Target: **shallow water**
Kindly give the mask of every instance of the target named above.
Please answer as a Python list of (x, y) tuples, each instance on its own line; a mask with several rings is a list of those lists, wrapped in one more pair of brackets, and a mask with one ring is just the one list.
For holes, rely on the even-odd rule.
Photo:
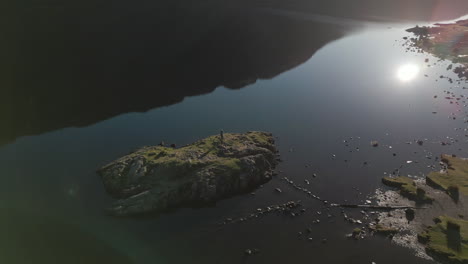
[[(468, 93), (460, 87), (437, 77), (450, 74), (445, 70), (449, 62), (439, 62), (428, 69), (423, 60), (438, 61), (428, 54), (406, 53), (402, 38), (409, 35), (403, 30), (417, 22), (407, 23), (405, 17), (394, 17), (405, 22), (371, 22), (360, 19), (282, 10), (278, 12), (262, 7), (227, 24), (226, 34), (221, 26), (213, 37), (209, 34), (185, 45), (192, 47), (168, 66), (167, 77), (156, 71), (151, 81), (151, 70), (160, 69), (160, 65), (138, 64), (132, 69), (131, 61), (140, 62), (140, 52), (125, 54), (130, 72), (128, 76), (116, 74), (125, 63), (120, 60), (115, 69), (101, 69), (100, 75), (82, 65), (83, 80), (70, 83), (69, 90), (60, 91), (61, 84), (48, 89), (38, 82), (38, 90), (30, 89), (26, 79), (22, 90), (16, 90), (5, 106), (7, 125), (1, 138), (0, 155), (0, 206), (24, 213), (6, 213), (7, 225), (23, 231), (24, 217), (34, 222), (47, 216), (61, 223), (60, 228), (44, 225), (33, 229), (53, 236), (40, 234), (42, 246), (53, 253), (59, 240), (73, 239), (73, 243), (63, 243), (64, 248), (72, 249), (83, 243), (94, 249), (82, 249), (85, 263), (111, 263), (117, 254), (124, 264), (127, 257), (135, 263), (275, 263), (282, 261), (312, 261), (323, 263), (428, 263), (413, 256), (410, 250), (393, 246), (390, 241), (379, 237), (356, 241), (344, 238), (356, 226), (345, 222), (339, 209), (328, 211), (323, 204), (296, 191), (280, 179), (286, 176), (304, 186), (307, 178), (311, 183), (306, 187), (321, 197), (333, 202), (361, 203), (378, 188), (383, 187), (380, 178), (403, 165), (400, 173), (421, 176), (430, 171), (435, 157), (444, 152), (468, 157), (464, 128), (465, 108), (444, 99), (443, 91), (450, 89), (458, 95)], [(118, 219), (107, 216), (102, 209), (112, 203), (95, 172), (97, 168), (143, 145), (155, 145), (161, 141), (183, 145), (215, 133), (221, 129), (229, 133), (256, 130), (270, 131), (275, 135), (283, 161), (279, 166), (280, 175), (251, 195), (242, 195), (219, 202), (215, 207), (178, 210), (156, 218)], [(303, 200), (307, 213), (296, 218), (272, 215), (244, 223), (220, 226), (224, 218), (245, 216), (262, 207), (291, 200)], [(416, 77), (408, 82), (397, 78), (398, 69), (405, 64), (416, 64), (420, 70)], [(41, 263), (51, 263), (50, 254), (38, 254), (34, 244), (16, 248)], [(260, 248), (260, 254), (246, 259), (242, 253), (248, 248)], [(24, 263), (19, 254), (3, 255), (9, 263)], [(93, 90), (112, 76), (116, 77), (101, 92)], [(297, 234), (311, 228), (312, 243)], [(98, 61), (91, 67), (112, 66), (113, 61)], [(28, 237), (20, 232), (12, 234), (20, 241), (27, 241)], [(442, 147), (441, 141), (449, 142), (451, 137), (459, 141)], [(370, 147), (370, 140), (379, 140), (379, 148)], [(347, 214), (359, 217), (360, 211), (347, 210)], [(423, 147), (416, 144), (414, 139), (425, 139)], [(137, 88), (125, 90), (134, 80)], [(274, 193), (274, 188), (282, 188), (283, 194)], [(55, 64), (60, 73), (69, 73)], [(243, 31), (245, 25), (253, 26), (247, 32)], [(95, 249), (106, 249), (96, 256)], [(88, 83), (92, 88), (77, 88)], [(31, 92), (29, 100), (23, 91)], [(320, 218), (321, 224), (311, 223)], [(2, 243), (9, 243), (4, 235)]]

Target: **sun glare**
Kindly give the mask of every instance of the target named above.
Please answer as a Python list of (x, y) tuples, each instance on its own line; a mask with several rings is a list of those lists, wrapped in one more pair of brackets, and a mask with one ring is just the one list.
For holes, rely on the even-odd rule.
[(413, 64), (406, 64), (399, 67), (397, 73), (397, 77), (400, 81), (407, 82), (412, 80), (416, 78), (419, 72), (419, 68), (417, 65)]

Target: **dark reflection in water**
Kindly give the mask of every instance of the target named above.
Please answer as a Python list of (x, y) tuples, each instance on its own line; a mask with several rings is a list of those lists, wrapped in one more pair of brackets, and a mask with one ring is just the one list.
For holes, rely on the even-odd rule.
[(64, 219), (47, 216), (36, 213), (25, 212), (14, 209), (8, 209), (2, 208), (0, 220), (0, 230), (2, 235), (0, 239), (0, 263), (18, 264), (33, 263), (41, 264), (58, 263), (104, 263), (127, 264), (131, 263), (130, 259), (93, 235), (82, 230), (78, 226), (68, 223)]
[(257, 1), (246, 3), (234, 1), (221, 3), (208, 1), (195, 4), (191, 1), (180, 1), (160, 3), (140, 1), (130, 4), (124, 1), (70, 2), (47, 1), (4, 3), (2, 8), (3, 34), (5, 41), (0, 44), (2, 51), (0, 94), (0, 118), (5, 125), (0, 134), (0, 145), (9, 142), (20, 136), (37, 134), (70, 126), (86, 126), (122, 113), (147, 110), (180, 102), (184, 97), (212, 92), (217, 87), (241, 88), (259, 79), (271, 78), (304, 62), (325, 44), (342, 36), (351, 27), (350, 22), (316, 16), (321, 15), (346, 18), (376, 20), (430, 20), (454, 18), (468, 9), (467, 1), (424, 1), (420, 0), (380, 1), (361, 0), (357, 1)]
[[(123, 113), (133, 111), (145, 111), (153, 108), (172, 104), (182, 101), (184, 97), (212, 92), (216, 87), (223, 86), (238, 89), (259, 79), (271, 78), (306, 61), (323, 45), (343, 35), (343, 28), (264, 13), (245, 12), (242, 16), (229, 16), (206, 21), (212, 23), (208, 32), (204, 24), (190, 27), (191, 21), (178, 21), (176, 16), (165, 23), (166, 28), (152, 28), (145, 24), (139, 25), (145, 21), (132, 20), (110, 25), (105, 20), (98, 24), (75, 24), (79, 21), (71, 21), (57, 29), (55, 24), (43, 27), (32, 19), (26, 28), (29, 35), (17, 40), (17, 65), (13, 64), (13, 74), (2, 81), (9, 81), (13, 78), (12, 85), (4, 83), (1, 90), (1, 119), (8, 124), (0, 133), (0, 143), (10, 141), (19, 136), (35, 134), (70, 126), (84, 126)], [(164, 32), (174, 30), (180, 24), (188, 30), (181, 32)], [(98, 28), (107, 25), (104, 29)]]

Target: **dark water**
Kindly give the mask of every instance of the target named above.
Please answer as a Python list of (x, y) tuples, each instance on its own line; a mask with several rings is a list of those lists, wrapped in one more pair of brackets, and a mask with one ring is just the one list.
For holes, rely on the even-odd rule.
[[(467, 157), (463, 102), (452, 104), (443, 98), (444, 89), (467, 95), (460, 85), (438, 79), (450, 62), (440, 62), (429, 68), (423, 63), (425, 58), (437, 61), (428, 54), (407, 53), (401, 45), (404, 29), (414, 25), (456, 18), (468, 13), (468, 4), (463, 1), (380, 1), (361, 1), (353, 5), (337, 0), (329, 3), (292, 1), (287, 4), (275, 2), (193, 4), (182, 1), (167, 3), (139, 2), (134, 5), (125, 2), (65, 3), (56, 2), (16, 3), (4, 9), (6, 25), (2, 67), (0, 153), (0, 204), (3, 209), (0, 259), (6, 263), (276, 263), (287, 262), (352, 263), (429, 263), (414, 256), (410, 250), (392, 245), (390, 241), (377, 237), (359, 241), (347, 240), (344, 236), (357, 226), (345, 222), (339, 210), (327, 211), (321, 202), (309, 199), (279, 180), (286, 176), (305, 186), (304, 179), (311, 180), (307, 188), (321, 197), (336, 202), (361, 203), (381, 185), (381, 177), (402, 165), (401, 173), (421, 176), (428, 172), (435, 156), (445, 152)], [(221, 129), (230, 132), (257, 130), (271, 131), (276, 137), (283, 161), (279, 167), (280, 175), (251, 195), (238, 196), (221, 202), (212, 208), (184, 209), (156, 218), (116, 219), (105, 215), (103, 211), (111, 202), (95, 172), (100, 166), (141, 146), (158, 144), (161, 140), (180, 145), (217, 133)], [(246, 216), (262, 206), (302, 199), (308, 212), (297, 218), (273, 215), (243, 223), (221, 227), (217, 224), (228, 217)], [(398, 79), (397, 70), (405, 64), (415, 64), (421, 70), (414, 79), (405, 82)], [(245, 248), (260, 248), (261, 254), (248, 258), (243, 256)], [(297, 236), (310, 227), (312, 243)], [(416, 139), (425, 139), (424, 146), (406, 143)], [(381, 146), (372, 149), (370, 140), (378, 140)], [(359, 217), (359, 211), (348, 210), (348, 214)], [(274, 188), (282, 188), (283, 194), (274, 193)], [(454, 143), (442, 147), (441, 141)], [(320, 225), (311, 223), (320, 218)]]

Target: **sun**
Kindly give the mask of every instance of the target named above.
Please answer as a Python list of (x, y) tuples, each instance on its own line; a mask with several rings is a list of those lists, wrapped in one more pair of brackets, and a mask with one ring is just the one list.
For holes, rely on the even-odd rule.
[(413, 64), (406, 64), (401, 66), (400, 66), (397, 71), (397, 77), (400, 81), (405, 82), (411, 81), (412, 80), (416, 78), (419, 72), (419, 68), (417, 65)]

